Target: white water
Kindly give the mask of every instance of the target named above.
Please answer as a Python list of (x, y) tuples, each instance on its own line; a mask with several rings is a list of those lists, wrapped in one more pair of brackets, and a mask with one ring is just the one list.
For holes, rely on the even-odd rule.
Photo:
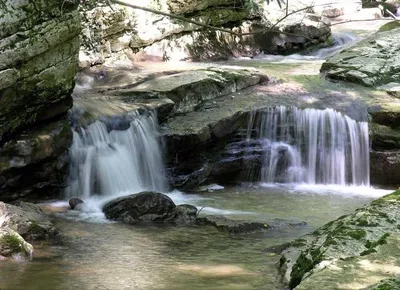
[(71, 149), (71, 160), (69, 182), (67, 190), (67, 197), (79, 197), (85, 200), (86, 211), (97, 211), (101, 205), (107, 201), (117, 197), (147, 190), (165, 191), (167, 187), (164, 169), (162, 149), (158, 137), (157, 119), (154, 114), (140, 116), (136, 114), (126, 130), (114, 130), (112, 125), (97, 121), (86, 128), (81, 128), (73, 133), (73, 143)]
[[(342, 114), (331, 109), (320, 110), (312, 109), (301, 110), (293, 107), (289, 108), (281, 106), (264, 110), (257, 115), (252, 115), (249, 122), (249, 130), (256, 131), (256, 137), (263, 141), (264, 152), (260, 177), (261, 182), (272, 183), (278, 182), (291, 183), (354, 185), (369, 186), (369, 146), (368, 123), (364, 122), (357, 122)], [(246, 135), (251, 137), (251, 131)]]
[(260, 54), (252, 59), (263, 60), (273, 62), (284, 62), (282, 63), (291, 62), (308, 61), (323, 60), (334, 55), (338, 53), (345, 48), (353, 44), (357, 41), (357, 37), (351, 34), (347, 33), (334, 33), (332, 35), (334, 44), (330, 47), (319, 49), (314, 52), (307, 54), (298, 54), (298, 53), (285, 56), (280, 55)]

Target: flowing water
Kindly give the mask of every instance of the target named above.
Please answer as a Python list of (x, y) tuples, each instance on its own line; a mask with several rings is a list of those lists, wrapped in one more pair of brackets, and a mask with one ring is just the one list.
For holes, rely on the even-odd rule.
[[(367, 125), (353, 120), (332, 110), (301, 110), (293, 108), (277, 107), (258, 114), (250, 123), (248, 138), (257, 138), (265, 141), (265, 151), (260, 183), (199, 194), (186, 194), (175, 191), (168, 193), (177, 204), (186, 203), (194, 204), (201, 210), (201, 214), (222, 214), (232, 218), (266, 222), (277, 221), (307, 221), (307, 226), (278, 229), (259, 234), (231, 236), (212, 227), (202, 226), (132, 226), (106, 221), (101, 211), (102, 204), (115, 197), (145, 190), (166, 191), (162, 144), (158, 134), (156, 117), (151, 114), (142, 115), (134, 114), (127, 119), (101, 119), (84, 128), (76, 128), (71, 153), (71, 165), (67, 197), (79, 196), (85, 199), (86, 206), (82, 211), (72, 211), (54, 214), (55, 223), (62, 233), (61, 241), (53, 245), (36, 243), (33, 261), (0, 262), (0, 288), (13, 290), (24, 289), (38, 290), (47, 289), (67, 290), (72, 289), (136, 289), (140, 290), (201, 289), (247, 290), (252, 289), (283, 289), (277, 280), (277, 264), (280, 257), (263, 251), (267, 247), (287, 242), (363, 205), (387, 192), (370, 188), (365, 165), (369, 162), (365, 153), (368, 149)], [(304, 56), (295, 55), (280, 59), (268, 56), (253, 61), (261, 63), (271, 61), (275, 62), (314, 61), (325, 57), (351, 43), (355, 38), (344, 36), (337, 38), (335, 47)], [(276, 185), (277, 181), (288, 183)], [(346, 184), (365, 186), (342, 186)]]
[(260, 180), (269, 183), (279, 182), (317, 184), (362, 185), (369, 186), (369, 134), (367, 122), (357, 122), (342, 114), (331, 109), (320, 110), (312, 109), (301, 110), (294, 107), (289, 108), (282, 106), (267, 109), (251, 115), (248, 128), (248, 138), (255, 134), (255, 138), (260, 139), (264, 150)]
[(85, 128), (80, 128), (73, 132), (73, 142), (70, 152), (71, 157), (69, 183), (67, 190), (67, 197), (79, 197), (85, 200), (96, 200), (99, 205), (110, 199), (131, 193), (151, 190), (164, 192), (167, 187), (164, 169), (162, 145), (158, 135), (158, 123), (155, 114), (149, 112), (143, 116), (135, 112), (127, 119), (118, 118), (114, 119), (110, 118), (96, 121)]
[(262, 251), (267, 247), (289, 241), (331, 220), (348, 213), (384, 193), (367, 188), (348, 188), (346, 193), (327, 187), (261, 185), (256, 187), (237, 187), (227, 188), (221, 191), (209, 192), (197, 195), (174, 192), (169, 195), (178, 203), (193, 203), (199, 208), (204, 207), (201, 214), (223, 214), (232, 218), (265, 221), (289, 220), (294, 221), (307, 221), (307, 226), (302, 227), (276, 230), (260, 234), (231, 236), (212, 227), (136, 226), (132, 226), (115, 223), (90, 223), (82, 221), (78, 213), (73, 211), (56, 215), (56, 225), (61, 229), (63, 242), (51, 247), (39, 244), (35, 245), (35, 258), (30, 262), (0, 263), (0, 273), (1, 289), (6, 290), (28, 289), (32, 290), (53, 289), (61, 290), (78, 289), (95, 289), (180, 290), (191, 289), (195, 290), (222, 289), (226, 290), (239, 289), (243, 290), (256, 289), (282, 289), (276, 280), (278, 256)]

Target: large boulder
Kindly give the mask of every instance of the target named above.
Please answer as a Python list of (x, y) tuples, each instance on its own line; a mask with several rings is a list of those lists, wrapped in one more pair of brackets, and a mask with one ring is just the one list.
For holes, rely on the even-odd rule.
[(141, 193), (130, 195), (113, 200), (104, 205), (103, 210), (107, 218), (112, 220), (121, 221), (125, 223), (131, 224), (139, 222), (171, 222), (176, 205), (174, 203), (169, 197), (161, 193), (155, 192), (141, 192)]
[(6, 204), (0, 201), (0, 228), (6, 227), (15, 231), (25, 239), (28, 240), (47, 240), (55, 237), (58, 232), (50, 220), (42, 211), (38, 205), (24, 202), (20, 202), (16, 205)]
[(166, 195), (156, 192), (143, 192), (116, 199), (104, 205), (103, 210), (107, 218), (112, 220), (121, 221), (128, 224), (143, 223), (171, 223), (183, 225), (193, 224), (198, 222), (197, 217), (198, 210), (195, 206), (188, 204), (183, 204), (176, 206), (172, 200)]
[(301, 237), (292, 242), (283, 252), (279, 265), (283, 281), (291, 289), (301, 290), (312, 289), (319, 289), (322, 284), (325, 289), (363, 289), (367, 287), (371, 287), (380, 281), (398, 275), (398, 265), (400, 261), (400, 190), (374, 201), (362, 208), (358, 209), (353, 213), (342, 217), (323, 226), (310, 234)]
[(18, 233), (11, 229), (7, 228), (0, 228), (0, 260), (7, 258), (14, 258), (18, 259), (23, 258), (31, 258), (33, 253), (33, 249), (32, 245), (26, 242)]
[(321, 72), (331, 79), (343, 80), (351, 82), (359, 83), (366, 86), (376, 87), (392, 83), (400, 83), (400, 28), (393, 28), (395, 29), (380, 32), (368, 37), (354, 46), (346, 49), (326, 61), (321, 68)]

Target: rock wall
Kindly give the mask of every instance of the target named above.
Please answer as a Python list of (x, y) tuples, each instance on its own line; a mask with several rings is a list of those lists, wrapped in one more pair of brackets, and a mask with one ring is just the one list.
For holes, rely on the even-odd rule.
[[(99, 7), (84, 13), (85, 24), (80, 60), (81, 68), (105, 62), (107, 58), (112, 58), (111, 63), (125, 59), (139, 61), (149, 60), (153, 61), (184, 60), (225, 59), (232, 56), (253, 56), (261, 52), (274, 53), (287, 53), (301, 50), (311, 45), (327, 42), (330, 32), (327, 20), (313, 14), (304, 16), (304, 13), (288, 18), (277, 25), (275, 29), (290, 34), (270, 33), (250, 34), (256, 31), (265, 30), (274, 22), (267, 17), (276, 14), (276, 8), (285, 11), (284, 7), (275, 8), (272, 1), (266, 8), (271, 7), (271, 13), (264, 13), (264, 7), (243, 5), (242, 1), (235, 0), (181, 1), (176, 0), (150, 1), (125, 1), (129, 3), (176, 15), (192, 21), (207, 24), (240, 33), (251, 33), (245, 36), (238, 36), (226, 32), (212, 31), (188, 22), (122, 6), (114, 5), (114, 12), (108, 7)], [(305, 35), (305, 39), (289, 33)]]
[(72, 105), (71, 93), (74, 86), (79, 47), (80, 15), (70, 1), (44, 0), (34, 1), (22, 1), (6, 0), (1, 2), (0, 17), (0, 199), (14, 199), (37, 191), (39, 195), (45, 196), (51, 192), (55, 192), (62, 186), (64, 174), (62, 173), (65, 163), (61, 155), (67, 151), (71, 138), (69, 126), (65, 120), (67, 111)]

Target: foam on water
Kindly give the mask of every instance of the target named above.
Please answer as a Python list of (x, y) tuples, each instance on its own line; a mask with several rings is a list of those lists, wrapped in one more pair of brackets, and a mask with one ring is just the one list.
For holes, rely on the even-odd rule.
[(255, 138), (261, 141), (263, 151), (261, 172), (255, 172), (251, 179), (267, 183), (298, 183), (319, 184), (358, 185), (369, 186), (369, 139), (368, 122), (358, 122), (332, 109), (319, 110), (315, 109), (299, 109), (292, 107), (277, 106), (277, 107), (268, 108), (250, 116), (248, 128), (247, 139)]

